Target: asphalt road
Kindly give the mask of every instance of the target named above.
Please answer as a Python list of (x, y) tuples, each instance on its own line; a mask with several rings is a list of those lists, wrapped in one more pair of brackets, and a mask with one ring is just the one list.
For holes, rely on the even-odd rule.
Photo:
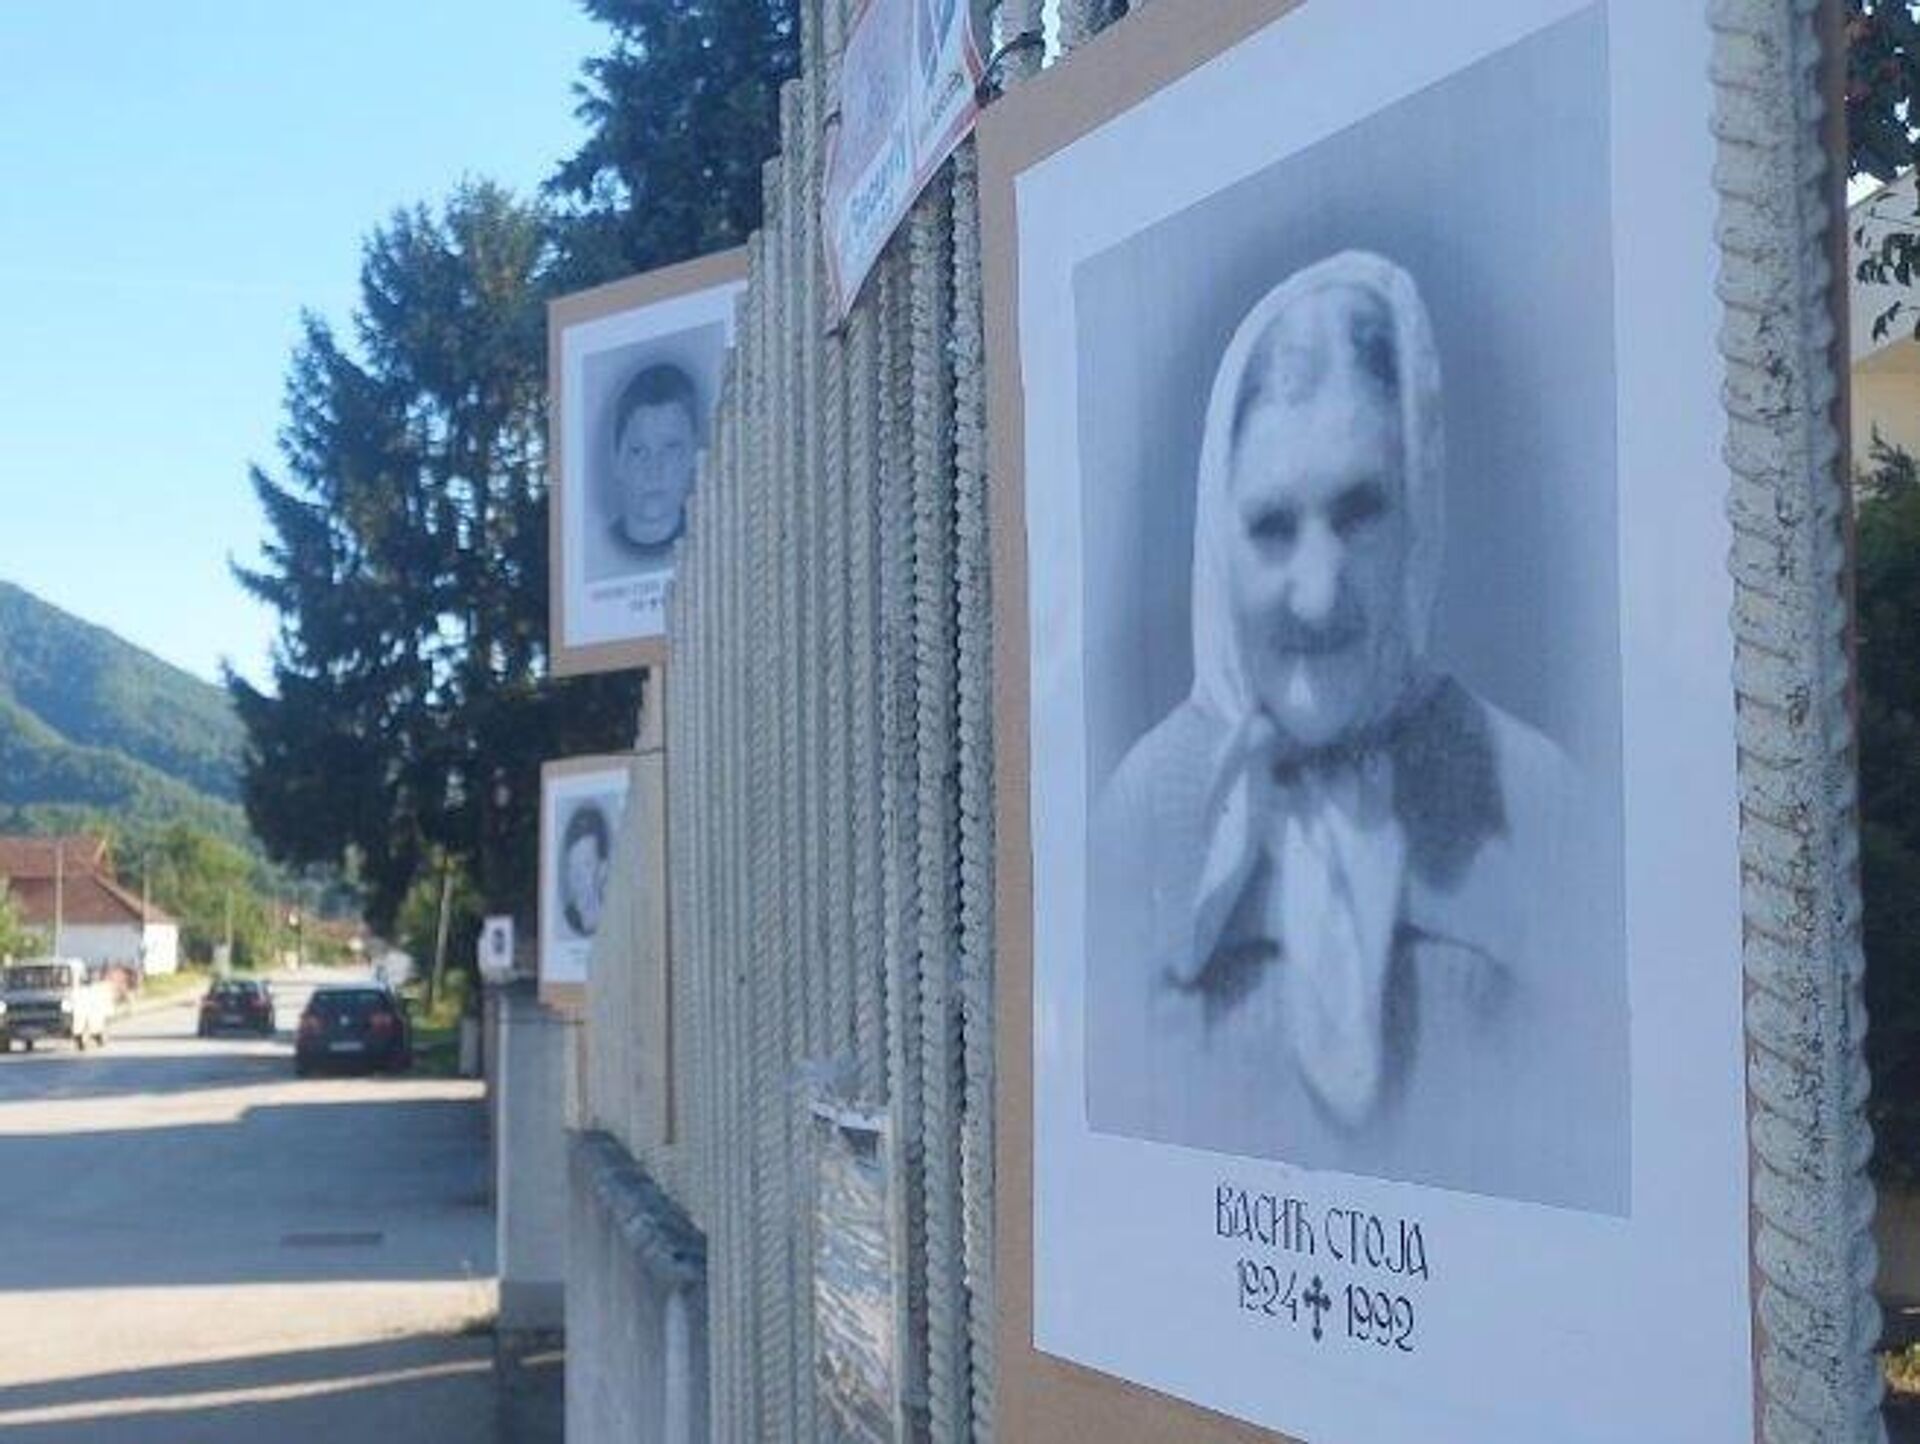
[(295, 1079), (289, 1034), (315, 975), (276, 980), (281, 1033), (276, 1039), (197, 1040), (191, 1004), (124, 1020), (105, 1051), (76, 1054), (63, 1044), (0, 1056), (0, 1435), (11, 1444), (207, 1444), (330, 1441), (490, 1441), (496, 1438), (491, 1339), (484, 1331), (495, 1300), (483, 1101), (476, 1083), (384, 1077)]

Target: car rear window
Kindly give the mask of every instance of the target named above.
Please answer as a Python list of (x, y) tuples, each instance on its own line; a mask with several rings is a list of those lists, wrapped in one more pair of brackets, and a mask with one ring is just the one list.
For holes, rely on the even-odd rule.
[(308, 1007), (313, 1010), (347, 1014), (358, 1017), (379, 1009), (389, 1008), (390, 1004), (386, 995), (376, 990), (331, 990), (315, 994)]

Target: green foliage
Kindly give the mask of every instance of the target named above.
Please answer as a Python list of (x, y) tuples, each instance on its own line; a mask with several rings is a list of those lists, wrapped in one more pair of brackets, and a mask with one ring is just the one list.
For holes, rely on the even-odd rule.
[[(241, 842), (248, 836), (237, 801), (241, 728), (222, 692), (8, 584), (0, 583), (0, 825), (17, 826), (21, 814), (45, 817), (77, 811), (107, 815), (136, 826), (184, 821)], [(45, 830), (29, 820), (27, 830)]]
[[(288, 381), (281, 475), (252, 477), (273, 538), (264, 565), (239, 577), (281, 615), (271, 690), (228, 679), (247, 737), (242, 793), (249, 819), (276, 859), (299, 866), (345, 861), (366, 890), (368, 919), (383, 933), (436, 881), (443, 852), (467, 880), (451, 953), (466, 956), (483, 897), (489, 909), (533, 914), (539, 766), (547, 758), (622, 745), (629, 738), (637, 685), (630, 676), (554, 683), (546, 679), (545, 303), (553, 294), (739, 243), (761, 219), (761, 165), (778, 146), (778, 86), (798, 71), (796, 0), (582, 0), (613, 33), (610, 51), (585, 63), (579, 110), (590, 136), (548, 183), (552, 211), (521, 203), (493, 184), (466, 183), (436, 212), (420, 206), (396, 214), (365, 243), (353, 345), (310, 317)], [(411, 912), (400, 930), (422, 963), (418, 925)]]
[(0, 960), (28, 956), (38, 951), (41, 945), (38, 935), (26, 928), (20, 918), (17, 908), (9, 896), (5, 878), (0, 880)]
[(249, 735), (242, 790), (249, 818), (275, 858), (299, 866), (353, 861), (375, 929), (387, 933), (410, 887), (440, 849), (456, 857), (497, 907), (531, 910), (540, 763), (553, 756), (614, 746), (630, 732), (636, 685), (631, 677), (546, 681), (545, 308), (554, 254), (543, 213), (488, 183), (467, 183), (436, 214), (422, 207), (397, 213), (365, 243), (354, 348), (310, 316), (288, 380), (282, 480), (256, 470), (253, 481), (273, 536), (263, 568), (239, 573), (242, 584), (281, 614), (270, 693), (232, 676), (228, 685)]
[(484, 901), (473, 879), (458, 859), (439, 854), (429, 859), (409, 889), (398, 910), (394, 933), (400, 947), (414, 959), (416, 976), (424, 977), (433, 967), (438, 933), (443, 872), (448, 890), (447, 972), (451, 974), (471, 967), (483, 916)]
[(325, 884), (304, 884), (275, 867), (251, 847), (190, 822), (141, 820), (85, 808), (65, 806), (43, 809), (0, 810), (0, 832), (34, 835), (85, 834), (107, 838), (118, 882), (136, 895), (144, 890), (153, 903), (181, 924), (184, 958), (198, 964), (211, 963), (216, 945), (226, 941), (230, 906), (236, 967), (272, 966), (280, 952), (293, 950), (293, 938), (285, 923), (294, 899), (324, 901), (331, 916), (354, 912), (352, 894)]
[(424, 981), (410, 982), (402, 992), (408, 1001), (413, 1028), (413, 1071), (416, 1076), (439, 1077), (455, 1076), (458, 1070), (460, 1025), (462, 1018), (477, 1010), (476, 984), (470, 974), (450, 968), (437, 995), (430, 997)]
[(1920, 477), (1914, 459), (1875, 440), (1873, 469), (1858, 487), (1856, 589), (1862, 837), (1863, 932), (1867, 958), (1868, 1056), (1874, 1082), (1872, 1112), (1880, 1143), (1877, 1165), (1884, 1177), (1920, 1178)]
[[(185, 821), (236, 840), (247, 836), (244, 817), (236, 804), (205, 793), (117, 751), (74, 744), (12, 700), (0, 695), (0, 813), (34, 813), (51, 816), (81, 813), (108, 815), (138, 823)], [(24, 830), (43, 831), (44, 827), (30, 826)]]
[(78, 748), (127, 760), (196, 792), (231, 801), (237, 798), (242, 730), (221, 690), (164, 663), (101, 628), (86, 624), (14, 586), (0, 581), (0, 695)]
[(1920, 86), (1920, 0), (1848, 0), (1846, 110), (1850, 154), (1850, 173), (1887, 181), (1914, 163), (1917, 153), (1911, 125), (1910, 100)]
[(798, 72), (799, 42), (795, 0), (581, 0), (587, 12), (614, 32), (611, 51), (586, 63), (577, 113), (590, 129), (589, 139), (554, 173), (548, 191), (566, 204), (561, 286), (570, 289), (740, 244), (761, 220), (761, 166), (778, 148), (779, 86)]
[(257, 860), (231, 843), (188, 826), (175, 824), (118, 849), (125, 880), (144, 879), (154, 902), (180, 922), (185, 955), (196, 962), (211, 962), (216, 946), (225, 941), (230, 918), (236, 967), (269, 966), (282, 944), (284, 918), (275, 900), (273, 880), (264, 876)]

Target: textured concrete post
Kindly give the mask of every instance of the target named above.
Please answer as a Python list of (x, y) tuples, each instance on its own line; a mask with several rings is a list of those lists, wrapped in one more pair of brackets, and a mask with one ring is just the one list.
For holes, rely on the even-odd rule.
[(1841, 445), (1834, 421), (1836, 384), (1829, 239), (1832, 178), (1823, 146), (1818, 0), (1717, 0), (1712, 6), (1720, 223), (1733, 554), (1752, 1145), (1763, 1436), (1774, 1444), (1881, 1440), (1879, 1376), (1871, 1351), (1877, 1334), (1866, 1122), (1856, 794), (1850, 702)]
[(953, 204), (955, 500), (955, 607), (958, 624), (957, 774), (959, 817), (959, 997), (963, 1086), (960, 1134), (962, 1261), (968, 1300), (972, 1433), (980, 1441), (992, 1438), (994, 1303), (993, 1253), (994, 851), (993, 806), (992, 624), (986, 462), (985, 367), (982, 304), (977, 150), (970, 141), (956, 154)]
[[(686, 1031), (675, 1076), (688, 1145), (641, 1160), (708, 1234), (714, 1437), (812, 1440), (822, 1435), (813, 1382), (811, 1154), (798, 1085), (805, 1068), (839, 1064), (862, 1102), (886, 1111), (893, 1128), (903, 1353), (897, 1361), (913, 1437), (985, 1438), (991, 1413), (991, 730), (978, 231), (971, 150), (922, 198), (840, 331), (827, 333), (819, 213), (824, 137), (850, 10), (848, 0), (802, 0), (802, 77), (782, 94), (782, 155), (764, 170), (765, 224), (750, 246), (750, 281), (673, 604), (669, 786), (676, 1026)], [(1000, 16), (1002, 36), (1038, 28), (1038, 0), (1022, 0)], [(1017, 52), (1009, 74), (1038, 63), (1031, 49)]]

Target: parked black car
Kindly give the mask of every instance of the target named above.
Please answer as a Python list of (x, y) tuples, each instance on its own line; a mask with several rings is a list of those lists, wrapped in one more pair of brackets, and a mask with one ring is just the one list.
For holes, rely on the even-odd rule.
[(391, 990), (373, 985), (331, 985), (316, 989), (299, 1018), (295, 1051), (296, 1072), (302, 1076), (322, 1068), (333, 1067), (398, 1072), (407, 1070), (412, 1064), (412, 1029), (404, 1004)]
[(201, 1001), (197, 1030), (200, 1037), (211, 1037), (222, 1031), (241, 1031), (271, 1037), (277, 1026), (274, 1002), (270, 988), (263, 980), (223, 980), (213, 984)]

